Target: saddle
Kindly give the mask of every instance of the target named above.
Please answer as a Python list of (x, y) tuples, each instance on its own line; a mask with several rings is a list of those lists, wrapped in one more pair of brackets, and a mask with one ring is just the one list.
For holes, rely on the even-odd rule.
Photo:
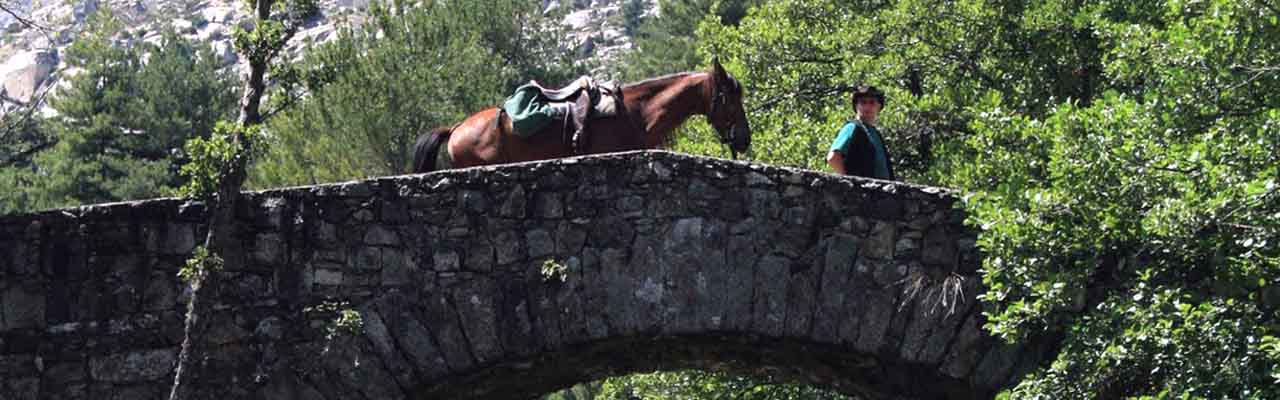
[[(587, 125), (591, 119), (617, 116), (621, 101), (621, 90), (612, 82), (601, 85), (589, 76), (584, 76), (563, 87), (554, 89), (545, 87), (534, 80), (516, 89), (515, 93), (504, 102), (502, 109), (510, 118), (509, 132), (522, 137), (527, 137), (542, 130), (552, 122), (560, 122), (564, 124), (562, 131), (565, 142), (569, 143), (575, 154), (585, 153), (589, 146), (587, 134)], [(503, 122), (503, 128), (507, 130), (507, 123)]]

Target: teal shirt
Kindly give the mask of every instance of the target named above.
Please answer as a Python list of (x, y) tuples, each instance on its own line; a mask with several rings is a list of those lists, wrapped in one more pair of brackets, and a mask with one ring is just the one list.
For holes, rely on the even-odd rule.
[[(843, 126), (829, 150), (836, 151), (846, 158), (860, 156), (849, 154), (856, 134), (864, 132), (873, 150), (874, 164), (874, 178), (887, 180), (892, 179), (889, 164), (887, 151), (881, 136), (876, 128), (862, 124), (856, 121), (851, 121)], [(856, 129), (860, 127), (864, 129)]]

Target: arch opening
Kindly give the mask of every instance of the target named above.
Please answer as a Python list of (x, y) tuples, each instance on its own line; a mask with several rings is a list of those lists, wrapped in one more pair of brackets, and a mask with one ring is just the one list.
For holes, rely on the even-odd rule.
[(603, 340), (566, 350), (547, 352), (531, 357), (497, 363), (421, 386), (415, 390), (414, 398), (487, 399), (534, 399), (582, 383), (631, 374), (665, 371), (698, 370), (744, 376), (776, 383), (808, 385), (858, 399), (927, 398), (970, 399), (991, 398), (994, 394), (974, 389), (968, 382), (931, 373), (935, 366), (889, 365), (874, 354), (861, 354), (843, 346), (788, 339), (771, 338), (753, 334), (714, 333), (668, 336), (631, 337)]

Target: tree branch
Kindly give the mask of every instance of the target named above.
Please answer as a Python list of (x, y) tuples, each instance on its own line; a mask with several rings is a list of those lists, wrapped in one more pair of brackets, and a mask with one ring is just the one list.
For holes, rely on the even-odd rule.
[(30, 27), (46, 31), (50, 29), (26, 18), (25, 18), (16, 11), (8, 6), (4, 3), (0, 3), (0, 11), (13, 17), (21, 24)]
[(1259, 0), (1260, 4), (1261, 3), (1269, 9), (1274, 13), (1278, 15), (1280, 15), (1280, 7), (1275, 4), (1273, 4), (1269, 1), (1265, 0)]
[(826, 96), (839, 93), (848, 93), (857, 89), (852, 85), (838, 85), (836, 86), (814, 88), (791, 92), (784, 95), (773, 98), (766, 99), (752, 108), (751, 112), (756, 112), (770, 109), (779, 103), (800, 97), (819, 96)]
[(57, 142), (50, 140), (44, 140), (29, 148), (12, 155), (11, 155), (0, 161), (0, 168), (12, 166), (21, 160), (30, 158), (34, 154), (53, 146)]
[[(43, 87), (34, 98), (26, 102), (22, 102), (16, 99), (9, 98), (7, 95), (0, 95), (0, 102), (7, 101), (17, 105), (24, 110), (17, 112), (13, 112), (3, 115), (4, 118), (11, 115), (18, 116), (14, 119), (0, 118), (0, 139), (3, 139), (27, 124), (34, 120), (37, 111), (44, 106), (45, 100), (55, 84), (51, 82)], [(17, 155), (5, 160), (7, 162), (18, 159)]]

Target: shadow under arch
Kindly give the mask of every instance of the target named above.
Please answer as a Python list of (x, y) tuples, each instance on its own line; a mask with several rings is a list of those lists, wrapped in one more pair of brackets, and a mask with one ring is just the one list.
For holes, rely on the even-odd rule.
[(587, 344), (568, 350), (540, 355), (534, 359), (510, 364), (494, 365), (467, 375), (424, 385), (414, 390), (413, 398), (438, 399), (531, 399), (581, 383), (630, 374), (693, 369), (748, 376), (779, 382), (814, 386), (859, 399), (988, 399), (994, 396), (993, 392), (976, 388), (964, 380), (947, 377), (925, 377), (921, 368), (907, 365), (883, 365), (872, 356), (855, 354), (840, 346), (739, 334), (711, 333), (700, 335), (684, 335), (665, 337), (633, 337)]

